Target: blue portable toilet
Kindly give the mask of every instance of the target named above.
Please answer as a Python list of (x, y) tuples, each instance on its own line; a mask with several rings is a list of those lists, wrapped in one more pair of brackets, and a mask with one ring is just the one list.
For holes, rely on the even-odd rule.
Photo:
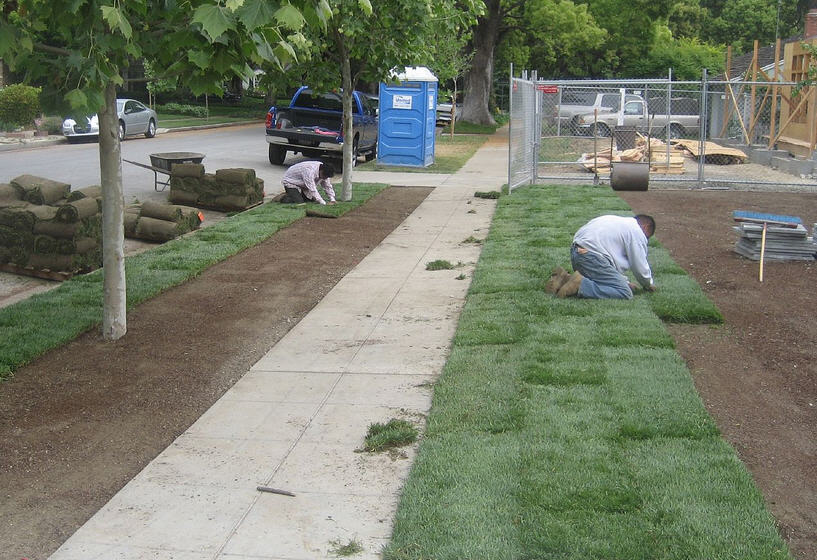
[(426, 167), (434, 163), (434, 153), (437, 95), (437, 79), (427, 67), (406, 67), (405, 71), (394, 76), (394, 83), (381, 83), (379, 89), (379, 125), (377, 158), (379, 163), (387, 165)]

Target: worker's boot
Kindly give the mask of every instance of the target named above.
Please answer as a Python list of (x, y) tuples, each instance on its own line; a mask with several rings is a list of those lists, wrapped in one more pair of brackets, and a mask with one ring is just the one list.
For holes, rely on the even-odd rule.
[(550, 279), (546, 284), (545, 291), (551, 294), (556, 294), (565, 282), (569, 279), (570, 275), (566, 270), (561, 267), (556, 267), (552, 272)]
[(568, 279), (558, 290), (557, 295), (560, 298), (565, 298), (577, 295), (580, 287), (583, 276), (579, 272), (575, 272), (570, 275)]

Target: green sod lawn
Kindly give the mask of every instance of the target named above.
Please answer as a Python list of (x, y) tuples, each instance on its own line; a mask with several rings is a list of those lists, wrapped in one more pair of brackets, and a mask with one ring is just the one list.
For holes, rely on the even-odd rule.
[(435, 140), (435, 158), (434, 163), (427, 167), (415, 167), (384, 165), (374, 161), (359, 165), (357, 169), (365, 171), (384, 171), (430, 173), (454, 173), (462, 167), (487, 140), (487, 136), (456, 135), (452, 138), (447, 135), (440, 135)]
[[(283, 227), (303, 217), (309, 208), (340, 215), (362, 204), (387, 186), (383, 184), (361, 184), (354, 184), (352, 201), (330, 206), (320, 206), (316, 204), (292, 205), (268, 203), (238, 214), (220, 222), (126, 259), (126, 281), (128, 308), (132, 307), (170, 288), (191, 279), (208, 267), (266, 239)], [(84, 332), (100, 324), (102, 319), (102, 269), (88, 274), (74, 277), (52, 290), (32, 297), (0, 310), (0, 381), (18, 368), (45, 352), (68, 342)]]
[(388, 559), (446, 559), (763, 560), (791, 558), (751, 477), (708, 415), (661, 320), (720, 324), (722, 316), (654, 239), (649, 253), (659, 291), (627, 301), (560, 300), (542, 291), (553, 266), (569, 267), (569, 246), (574, 231), (592, 217), (606, 213), (633, 214), (609, 188), (536, 186), (524, 188), (501, 198), (462, 313), (450, 357), (438, 381), (416, 463), (403, 491), (392, 539), (383, 556)]

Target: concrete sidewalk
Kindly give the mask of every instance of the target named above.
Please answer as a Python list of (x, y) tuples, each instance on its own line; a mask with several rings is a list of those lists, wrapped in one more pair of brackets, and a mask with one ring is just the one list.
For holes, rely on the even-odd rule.
[[(356, 172), (355, 181), (379, 181), (399, 185), (426, 185), (436, 187), (427, 199), (224, 395), (202, 417), (145, 468), (51, 556), (52, 560), (131, 559), (309, 559), (334, 557), (333, 551), (354, 541), (364, 549), (355, 559), (376, 559), (389, 538), (402, 484), (410, 469), (416, 446), (397, 454), (358, 453), (370, 424), (402, 417), (421, 427), (431, 403), (432, 385), (444, 365), (481, 245), (462, 242), (469, 237), (484, 238), (488, 232), (496, 201), (473, 198), (474, 191), (498, 190), (507, 180), (507, 131), (496, 133), (456, 175)], [(426, 263), (439, 258), (465, 265), (453, 270), (425, 271)], [(295, 493), (291, 496), (256, 491), (259, 484)]]

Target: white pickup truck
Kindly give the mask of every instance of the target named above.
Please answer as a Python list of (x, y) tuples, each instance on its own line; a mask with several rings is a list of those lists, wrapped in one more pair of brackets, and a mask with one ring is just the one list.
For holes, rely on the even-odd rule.
[(608, 138), (616, 127), (634, 128), (642, 132), (648, 132), (655, 136), (661, 137), (680, 138), (694, 136), (698, 134), (700, 123), (700, 114), (676, 114), (671, 111), (668, 115), (665, 108), (667, 103), (661, 103), (661, 111), (650, 112), (647, 102), (639, 96), (627, 94), (625, 102), (619, 111), (614, 111), (601, 109), (597, 113), (585, 113), (576, 117), (575, 122), (580, 134), (593, 135), (595, 125), (595, 135)]

